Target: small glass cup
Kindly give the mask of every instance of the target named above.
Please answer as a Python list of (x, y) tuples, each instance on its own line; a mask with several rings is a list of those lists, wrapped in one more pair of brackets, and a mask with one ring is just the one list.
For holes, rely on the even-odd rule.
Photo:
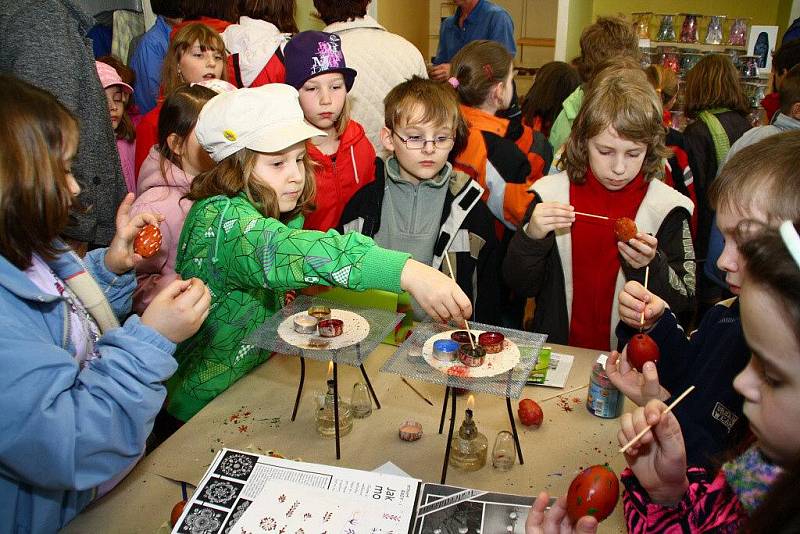
[(351, 409), (354, 417), (359, 418), (365, 418), (371, 415), (372, 411), (372, 400), (366, 385), (360, 382), (354, 383), (351, 399)]
[(497, 434), (492, 452), (492, 464), (494, 468), (503, 471), (509, 471), (516, 461), (516, 449), (513, 435), (508, 431), (503, 430)]

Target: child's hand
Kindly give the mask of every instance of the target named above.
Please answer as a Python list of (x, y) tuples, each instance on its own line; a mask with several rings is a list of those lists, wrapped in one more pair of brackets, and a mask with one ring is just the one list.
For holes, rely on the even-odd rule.
[(143, 258), (133, 250), (133, 243), (139, 231), (148, 224), (158, 226), (160, 222), (164, 220), (164, 216), (150, 213), (145, 213), (130, 217), (130, 210), (135, 198), (134, 193), (128, 193), (118, 209), (116, 217), (116, 233), (106, 252), (105, 263), (108, 269), (116, 274), (123, 274), (130, 270), (137, 263)]
[[(636, 329), (643, 328), (647, 330), (653, 327), (662, 316), (666, 307), (665, 301), (656, 295), (645, 289), (643, 285), (636, 281), (627, 281), (618, 297), (619, 305), (618, 309), (620, 319), (629, 326)], [(641, 316), (643, 310), (645, 311), (644, 324), (640, 324)]]
[(472, 307), (469, 299), (455, 282), (443, 273), (427, 265), (410, 258), (406, 263), (401, 273), (400, 287), (409, 292), (431, 318), (436, 321), (443, 322), (453, 319), (457, 321), (469, 318), (472, 313)]
[(664, 414), (667, 405), (658, 400), (651, 400), (643, 407), (639, 407), (631, 413), (623, 414), (618, 439), (622, 447), (648, 425), (655, 425), (639, 441), (625, 452), (626, 460), (642, 486), (647, 492), (654, 503), (669, 506), (673, 506), (679, 503), (688, 488), (686, 451), (679, 422), (671, 412)]
[(651, 362), (646, 362), (643, 367), (644, 372), (640, 373), (628, 363), (625, 350), (621, 356), (618, 351), (613, 351), (606, 364), (606, 372), (613, 385), (638, 406), (642, 406), (652, 399), (667, 400), (671, 394), (660, 385), (655, 363)]
[(598, 523), (593, 516), (584, 516), (573, 526), (566, 512), (566, 500), (563, 496), (555, 501), (550, 510), (546, 511), (549, 498), (547, 492), (540, 492), (529, 512), (525, 527), (525, 534), (569, 534), (573, 533), (586, 534), (593, 534), (597, 531)]
[(157, 294), (141, 316), (141, 323), (151, 327), (170, 340), (175, 343), (179, 343), (192, 336), (200, 327), (208, 315), (211, 299), (208, 289), (200, 279), (194, 278), (187, 281), (176, 279)]
[(428, 65), (428, 74), (430, 78), (436, 81), (445, 81), (449, 79), (450, 75), (450, 63), (444, 63), (437, 65)]
[(528, 224), (526, 230), (527, 235), (533, 239), (543, 239), (548, 233), (557, 229), (568, 228), (574, 223), (575, 219), (574, 207), (570, 205), (557, 202), (541, 202), (535, 206)]
[(618, 242), (618, 249), (624, 260), (632, 267), (637, 269), (646, 267), (656, 256), (658, 241), (654, 236), (641, 232), (636, 234), (636, 237), (628, 242)]

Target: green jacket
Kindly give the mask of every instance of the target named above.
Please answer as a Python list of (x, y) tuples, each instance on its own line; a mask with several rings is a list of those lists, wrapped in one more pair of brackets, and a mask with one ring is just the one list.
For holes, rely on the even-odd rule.
[(303, 218), (298, 216), (286, 225), (275, 219), (265, 217), (241, 194), (235, 197), (216, 196), (195, 203), (186, 218), (178, 246), (176, 270), (184, 279), (198, 277), (207, 284), (212, 297), (211, 310), (201, 329), (178, 347), (175, 356), (179, 363), (178, 371), (168, 382), (168, 412), (182, 421), (188, 420), (210, 401), (270, 355), (267, 351), (242, 343), (243, 339), (282, 307), (285, 291), (315, 285), (336, 285), (358, 290), (377, 289), (400, 292), (400, 274), (409, 255), (380, 248), (371, 239), (356, 233), (342, 235), (332, 230), (325, 232), (302, 230)]
[(573, 122), (581, 108), (584, 98), (584, 91), (581, 85), (565, 99), (562, 105), (562, 109), (552, 126), (549, 137), (549, 141), (553, 148), (555, 154), (567, 140), (571, 132)]

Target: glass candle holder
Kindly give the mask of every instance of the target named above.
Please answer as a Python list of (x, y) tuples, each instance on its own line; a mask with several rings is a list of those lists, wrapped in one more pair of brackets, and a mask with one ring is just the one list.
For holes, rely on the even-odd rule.
[[(333, 380), (328, 380), (327, 384), (328, 388), (327, 392), (323, 398), (322, 403), (316, 414), (316, 425), (317, 431), (321, 436), (330, 438), (335, 437), (336, 427), (335, 421), (334, 402)], [(339, 423), (339, 427), (340, 437), (349, 434), (353, 426), (353, 415), (349, 404), (338, 399)]]
[(353, 417), (361, 419), (370, 416), (372, 412), (372, 400), (366, 385), (360, 382), (354, 384), (351, 396), (351, 409)]
[(676, 34), (674, 26), (674, 15), (670, 14), (662, 14), (659, 28), (656, 39), (657, 41), (670, 42), (676, 41)]
[(493, 467), (501, 471), (507, 471), (512, 468), (516, 461), (516, 448), (513, 436), (509, 431), (499, 431), (496, 437), (492, 451), (492, 463)]

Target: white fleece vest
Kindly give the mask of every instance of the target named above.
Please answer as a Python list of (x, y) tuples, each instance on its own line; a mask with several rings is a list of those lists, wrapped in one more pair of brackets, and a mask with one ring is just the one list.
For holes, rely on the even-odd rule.
[[(652, 180), (634, 218), (639, 232), (656, 234), (667, 215), (676, 208), (681, 207), (692, 213), (694, 206), (690, 199), (658, 180)], [(564, 279), (565, 297), (569, 323), (571, 321), (573, 294), (573, 283), (571, 243), (571, 228), (556, 230), (556, 244), (561, 261)], [(534, 183), (531, 188), (545, 201), (555, 201), (570, 205), (569, 192), (570, 181), (565, 171), (558, 174), (544, 177)], [(617, 300), (626, 280), (621, 267), (617, 276), (612, 304), (610, 331), (610, 347), (615, 350), (617, 343), (615, 331), (619, 318)]]

